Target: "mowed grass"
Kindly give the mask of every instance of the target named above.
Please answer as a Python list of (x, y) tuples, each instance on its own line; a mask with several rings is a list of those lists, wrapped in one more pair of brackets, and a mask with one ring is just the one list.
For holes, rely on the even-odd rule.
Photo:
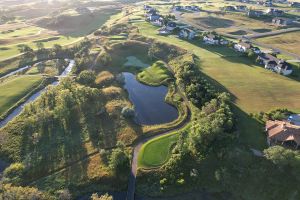
[(298, 32), (294, 32), (282, 34), (274, 36), (266, 37), (257, 39), (257, 41), (263, 43), (271, 45), (276, 48), (279, 48), (288, 51), (292, 53), (299, 54), (300, 56), (300, 31), (296, 31)]
[(27, 94), (40, 84), (43, 79), (41, 75), (37, 75), (33, 76), (18, 76), (12, 77), (8, 79), (1, 83), (0, 84), (0, 116), (4, 114), (7, 110), (13, 106)]
[(171, 77), (170, 73), (163, 62), (159, 61), (157, 62), (156, 62), (151, 66), (145, 69), (140, 73), (137, 76), (138, 80), (149, 85), (156, 86), (162, 85), (165, 81)]
[(254, 113), (262, 111), (268, 111), (278, 107), (291, 109), (296, 112), (300, 112), (300, 105), (299, 101), (300, 97), (300, 82), (294, 80), (288, 77), (285, 77), (267, 70), (255, 64), (247, 58), (226, 47), (212, 47), (204, 45), (200, 41), (191, 43), (191, 42), (182, 40), (172, 36), (167, 37), (157, 35), (157, 28), (147, 23), (143, 22), (141, 23), (134, 23), (139, 27), (141, 35), (142, 34), (149, 37), (153, 37), (162, 42), (166, 42), (175, 45), (179, 46), (195, 54), (200, 58), (200, 70), (211, 78), (221, 87), (225, 90), (231, 93), (234, 98), (234, 103), (244, 111), (248, 113)]
[[(83, 38), (81, 37), (77, 38), (75, 37), (71, 37), (61, 36), (56, 40), (51, 40), (47, 42), (43, 42), (45, 48), (52, 48), (54, 44), (58, 44), (63, 46), (72, 44), (77, 42), (81, 40)], [(18, 47), (19, 44), (14, 44), (12, 45), (8, 45), (0, 46), (0, 49), (6, 49), (0, 51), (0, 60), (4, 60), (6, 59), (17, 55), (20, 54)], [(30, 41), (21, 44), (25, 44), (29, 46), (35, 50), (37, 49), (36, 44), (34, 41)], [(45, 39), (47, 39), (46, 37)]]
[(161, 166), (163, 164), (169, 159), (171, 155), (170, 151), (172, 147), (176, 142), (178, 138), (178, 134), (176, 133), (171, 133), (171, 134), (154, 139), (150, 141), (143, 145), (139, 153), (138, 160), (138, 166), (140, 167), (144, 167), (148, 168)]

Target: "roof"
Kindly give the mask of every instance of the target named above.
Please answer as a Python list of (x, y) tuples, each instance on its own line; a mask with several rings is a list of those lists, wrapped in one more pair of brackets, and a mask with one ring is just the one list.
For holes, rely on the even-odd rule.
[(294, 125), (288, 122), (284, 121), (277, 121), (279, 120), (273, 121), (270, 120), (266, 122), (266, 129), (268, 133), (268, 138), (273, 139), (280, 142), (290, 141), (294, 141), (298, 144), (296, 145), (300, 145), (300, 126)]
[(241, 46), (245, 47), (246, 48), (251, 48), (252, 46), (250, 43), (242, 42), (237, 43)]
[(174, 22), (169, 22), (168, 21), (167, 26), (172, 27), (176, 27), (177, 24)]
[(279, 59), (274, 56), (270, 54), (262, 53), (264, 54), (259, 55), (259, 57), (261, 60), (268, 61), (268, 62), (271, 61), (275, 61), (276, 63), (279, 62)]
[(212, 34), (208, 34), (207, 36), (206, 34), (206, 37), (211, 39), (215, 40), (219, 39), (216, 35)]

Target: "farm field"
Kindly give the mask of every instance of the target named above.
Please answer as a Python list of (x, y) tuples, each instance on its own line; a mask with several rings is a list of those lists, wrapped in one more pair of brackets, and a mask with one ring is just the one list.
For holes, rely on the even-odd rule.
[(282, 34), (274, 36), (265, 37), (256, 39), (259, 42), (267, 44), (272, 46), (276, 48), (280, 48), (289, 52), (299, 54), (300, 50), (300, 32), (298, 31), (296, 32), (294, 32)]
[(28, 93), (31, 91), (40, 84), (43, 79), (41, 75), (36, 75), (34, 76), (17, 76), (11, 77), (0, 84), (0, 116), (3, 114), (10, 108), (14, 105)]

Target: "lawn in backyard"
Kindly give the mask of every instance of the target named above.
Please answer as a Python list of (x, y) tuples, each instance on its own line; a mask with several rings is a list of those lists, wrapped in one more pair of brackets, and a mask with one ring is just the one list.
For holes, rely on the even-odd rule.
[(5, 82), (0, 83), (0, 116), (4, 114), (7, 110), (13, 106), (20, 100), (40, 84), (43, 79), (41, 75), (36, 75), (34, 76), (17, 76), (11, 77), (6, 80), (3, 81)]

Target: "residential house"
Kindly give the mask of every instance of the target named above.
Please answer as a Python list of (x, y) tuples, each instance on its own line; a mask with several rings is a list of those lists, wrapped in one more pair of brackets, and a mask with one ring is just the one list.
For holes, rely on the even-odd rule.
[(258, 61), (259, 63), (264, 65), (266, 69), (273, 71), (280, 74), (286, 75), (290, 75), (293, 71), (292, 66), (288, 63), (285, 61), (274, 56), (270, 54), (263, 53), (258, 56)]
[(279, 144), (283, 145), (294, 146), (298, 148), (300, 144), (300, 126), (298, 126), (286, 121), (277, 121), (279, 120), (273, 121), (270, 120), (266, 122), (266, 124), (265, 129), (267, 133), (267, 141), (270, 146)]
[(199, 12), (200, 11), (200, 7), (198, 6), (191, 6), (192, 11)]
[(155, 9), (153, 8), (152, 7), (148, 5), (144, 5), (144, 10), (148, 11), (152, 9)]
[(176, 11), (180, 11), (184, 10), (184, 7), (182, 6), (175, 6), (174, 9)]
[(169, 31), (173, 31), (177, 26), (178, 25), (174, 22), (168, 22), (166, 26), (166, 29)]
[(294, 114), (288, 117), (288, 121), (292, 124), (299, 126), (300, 126), (300, 114)]
[(267, 9), (265, 13), (269, 15), (276, 16), (281, 16), (285, 13), (283, 12), (285, 11), (277, 9), (273, 8), (268, 8), (270, 9)]
[(234, 45), (234, 49), (235, 49), (240, 52), (246, 52), (252, 48), (252, 47), (251, 43), (247, 43), (247, 42), (240, 41), (240, 42)]
[(263, 11), (251, 10), (249, 10), (247, 14), (249, 17), (253, 17), (256, 18), (260, 17), (264, 14)]
[(275, 17), (277, 18), (273, 18), (272, 21), (273, 24), (279, 26), (284, 26), (291, 25), (293, 23), (293, 19), (280, 17)]
[(225, 6), (224, 8), (223, 6), (223, 11), (236, 11), (236, 8), (233, 6)]
[(272, 0), (267, 0), (262, 4), (266, 7), (272, 7), (273, 5), (273, 4)]
[(228, 44), (228, 40), (226, 40), (222, 38), (219, 36), (213, 34), (209, 34), (203, 37), (203, 41), (205, 44), (216, 45), (224, 45)]
[(296, 8), (300, 8), (300, 2), (294, 2), (290, 3), (290, 6)]
[(164, 20), (161, 16), (159, 19), (152, 21), (150, 19), (151, 24), (154, 24), (152, 25), (157, 26), (162, 27), (164, 24)]
[(195, 31), (192, 30), (188, 28), (182, 28), (179, 33), (179, 37), (182, 38), (190, 40), (194, 39), (196, 34)]
[(237, 5), (236, 7), (235, 5), (235, 10), (241, 12), (246, 12), (248, 10), (247, 6), (243, 5)]
[(161, 16), (155, 13), (152, 14), (147, 16), (146, 20), (152, 22), (159, 20), (161, 17)]

